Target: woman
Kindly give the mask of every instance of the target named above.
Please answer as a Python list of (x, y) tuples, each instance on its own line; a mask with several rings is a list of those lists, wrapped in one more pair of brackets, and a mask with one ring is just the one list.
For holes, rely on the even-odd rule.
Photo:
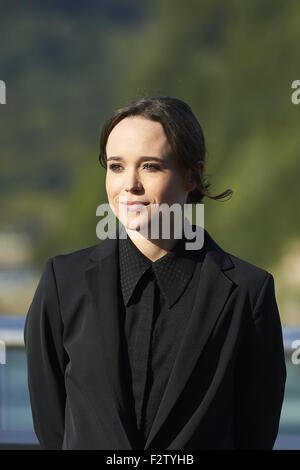
[[(94, 246), (48, 259), (27, 316), (24, 334), (28, 365), (28, 379), (34, 427), (43, 449), (175, 449), (271, 449), (276, 438), (284, 393), (286, 373), (280, 319), (275, 297), (273, 276), (268, 272), (224, 251), (204, 229), (201, 248), (187, 250), (186, 217), (171, 219), (167, 235), (158, 208), (201, 202), (203, 198), (220, 199), (231, 194), (231, 189), (217, 196), (210, 196), (204, 175), (205, 161), (205, 142), (201, 127), (188, 105), (178, 99), (166, 97), (153, 97), (139, 100), (115, 112), (102, 129), (99, 161), (106, 169), (106, 190), (110, 206), (120, 222), (116, 237), (109, 237)], [(178, 220), (185, 223), (180, 230), (181, 237), (175, 236)], [(151, 229), (159, 224), (159, 237), (152, 237)], [(195, 235), (202, 228), (192, 224)], [(145, 236), (144, 227), (149, 229), (150, 236)]]

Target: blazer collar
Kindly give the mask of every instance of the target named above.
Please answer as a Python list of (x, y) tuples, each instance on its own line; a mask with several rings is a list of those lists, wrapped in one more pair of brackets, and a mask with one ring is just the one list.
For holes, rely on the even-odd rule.
[[(165, 390), (146, 442), (145, 449), (155, 448), (155, 442), (163, 425), (167, 419), (186, 384), (220, 315), (223, 308), (236, 284), (224, 272), (235, 266), (230, 257), (213, 239), (206, 230), (201, 228), (204, 232), (204, 244), (201, 250), (202, 254), (202, 262), (200, 280), (193, 309), (179, 347), (177, 355)], [(118, 294), (121, 290), (119, 282), (118, 245), (117, 240), (119, 229), (117, 233), (98, 244), (89, 256), (89, 264), (86, 270), (87, 289), (93, 300), (95, 317), (99, 324), (102, 337), (101, 346), (105, 364), (107, 376), (114, 399), (116, 415), (119, 422), (119, 427), (116, 431), (127, 449), (133, 448), (133, 443), (135, 430), (133, 424), (135, 420), (132, 410), (128, 408), (128, 402), (126, 396), (126, 379), (122, 365), (123, 355), (121, 339), (121, 321), (119, 313), (120, 299)]]

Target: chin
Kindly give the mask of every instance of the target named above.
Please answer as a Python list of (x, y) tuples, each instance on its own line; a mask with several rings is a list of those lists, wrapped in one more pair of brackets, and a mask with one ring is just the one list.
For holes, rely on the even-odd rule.
[(130, 230), (139, 231), (142, 229), (146, 231), (147, 231), (148, 224), (147, 221), (144, 220), (140, 218), (137, 217), (133, 219), (132, 220), (128, 219), (123, 222), (122, 222), (126, 227), (126, 228)]

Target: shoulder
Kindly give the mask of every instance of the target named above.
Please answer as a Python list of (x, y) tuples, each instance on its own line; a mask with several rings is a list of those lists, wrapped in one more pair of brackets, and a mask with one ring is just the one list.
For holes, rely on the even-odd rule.
[[(224, 265), (230, 268), (228, 272), (232, 278), (232, 279), (238, 283), (243, 282), (261, 281), (271, 274), (265, 269), (255, 264), (228, 251), (223, 247), (221, 247), (213, 237), (204, 229), (205, 235), (205, 245), (207, 251), (211, 251), (218, 254), (218, 255), (222, 260)], [(226, 263), (223, 261), (226, 260)]]
[(56, 255), (48, 259), (46, 264), (52, 264), (54, 273), (67, 274), (72, 276), (87, 269), (96, 262), (100, 261), (111, 253), (113, 253), (116, 248), (116, 239), (107, 238), (98, 243), (75, 251), (59, 254)]
[(46, 265), (51, 265), (54, 272), (59, 271), (66, 271), (70, 273), (74, 273), (77, 269), (84, 266), (89, 258), (89, 256), (93, 251), (97, 245), (93, 245), (88, 247), (71, 252), (64, 253), (55, 255), (47, 260)]
[(228, 255), (231, 259), (235, 267), (235, 269), (231, 271), (231, 279), (238, 285), (240, 290), (248, 293), (252, 306), (256, 305), (259, 298), (267, 291), (271, 290), (274, 295), (274, 280), (272, 274), (265, 269), (249, 262), (234, 255), (228, 253)]
[(208, 249), (218, 254), (217, 257), (220, 261), (224, 275), (230, 279), (236, 286), (240, 294), (243, 295), (249, 296), (252, 305), (255, 305), (257, 300), (262, 292), (263, 292), (267, 289), (274, 288), (274, 280), (272, 274), (265, 269), (253, 263), (230, 252), (223, 248), (207, 233), (208, 243)]
[(272, 275), (265, 269), (233, 254), (228, 252), (226, 252), (227, 255), (231, 260), (235, 268), (232, 272), (232, 278), (240, 283), (261, 284), (265, 281), (267, 277)]

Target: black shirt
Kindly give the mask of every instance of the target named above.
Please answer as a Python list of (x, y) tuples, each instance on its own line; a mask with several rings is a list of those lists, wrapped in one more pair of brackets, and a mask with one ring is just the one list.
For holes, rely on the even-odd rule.
[(119, 245), (120, 281), (122, 291), (125, 341), (129, 363), (130, 377), (130, 386), (135, 410), (136, 424), (142, 449), (145, 443), (159, 406), (177, 354), (188, 321), (191, 314), (200, 273), (202, 250), (197, 251), (185, 250), (184, 244), (185, 238), (177, 240), (171, 251), (153, 263), (140, 252), (128, 236), (118, 240)]

